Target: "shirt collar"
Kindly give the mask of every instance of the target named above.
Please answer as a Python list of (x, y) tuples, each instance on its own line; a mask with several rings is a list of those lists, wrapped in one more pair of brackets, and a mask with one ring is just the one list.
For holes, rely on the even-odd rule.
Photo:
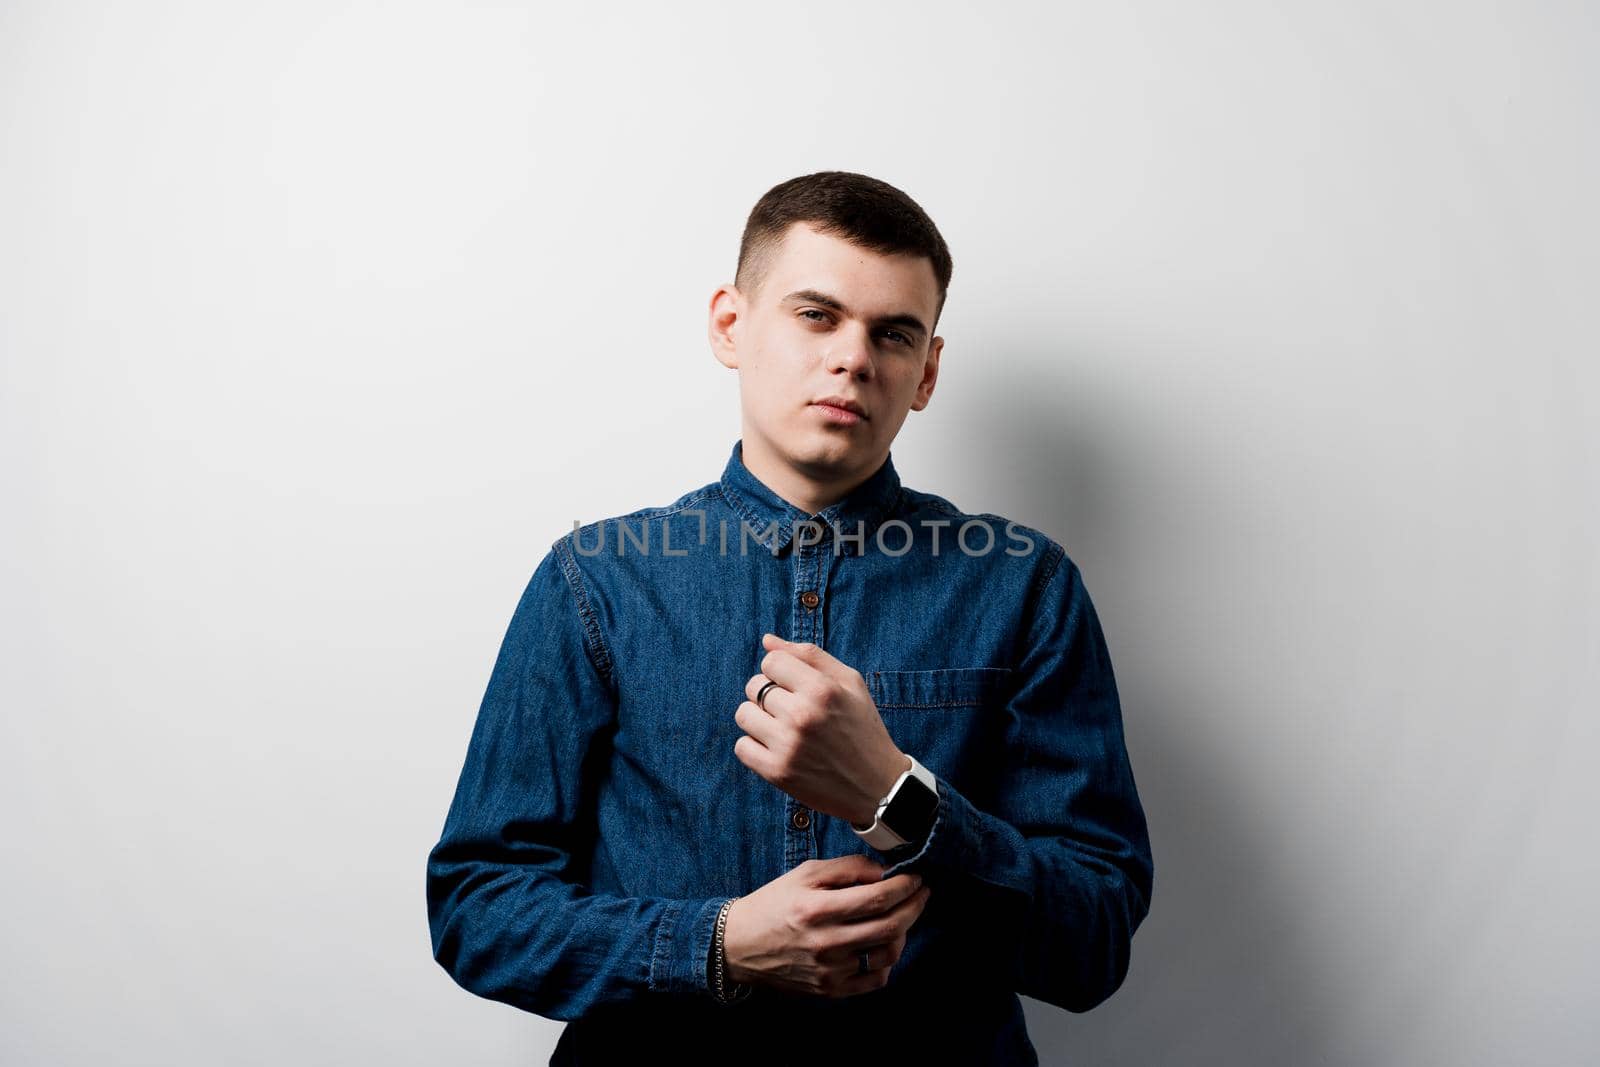
[[(813, 519), (823, 527), (822, 537), (814, 543), (826, 543), (836, 526), (840, 535), (873, 534), (878, 523), (888, 517), (900, 494), (901, 483), (889, 453), (875, 472), (841, 499), (810, 516), (781, 497), (752, 473), (743, 463), (741, 439), (735, 441), (719, 483), (727, 500), (751, 526), (750, 537), (768, 547), (776, 556), (793, 540), (796, 525)], [(841, 541), (847, 550), (860, 552), (861, 546), (854, 541)], [(776, 544), (767, 534), (776, 525)]]

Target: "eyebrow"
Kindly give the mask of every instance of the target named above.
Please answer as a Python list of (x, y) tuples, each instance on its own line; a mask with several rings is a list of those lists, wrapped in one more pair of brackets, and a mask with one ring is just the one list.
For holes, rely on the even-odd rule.
[[(805, 302), (820, 304), (847, 315), (850, 313), (843, 303), (836, 298), (815, 289), (805, 289), (792, 292), (783, 298), (782, 303)], [(905, 327), (922, 336), (926, 336), (929, 331), (917, 315), (907, 312), (901, 312), (876, 318), (874, 325), (891, 325)]]

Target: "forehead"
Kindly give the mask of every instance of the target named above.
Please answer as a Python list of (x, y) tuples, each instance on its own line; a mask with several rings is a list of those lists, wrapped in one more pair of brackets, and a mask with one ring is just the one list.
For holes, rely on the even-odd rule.
[(802, 289), (818, 290), (844, 297), (853, 309), (859, 303), (864, 311), (921, 310), (929, 323), (938, 300), (937, 281), (931, 263), (926, 257), (906, 254), (884, 255), (829, 234), (820, 233), (805, 223), (794, 223), (786, 233), (762, 288), (765, 302), (781, 301), (785, 294)]

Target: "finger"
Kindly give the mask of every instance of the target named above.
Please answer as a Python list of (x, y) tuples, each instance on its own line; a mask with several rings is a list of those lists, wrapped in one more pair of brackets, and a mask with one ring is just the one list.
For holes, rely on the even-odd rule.
[(903, 935), (920, 916), (931, 893), (930, 889), (924, 886), (882, 914), (847, 924), (837, 924), (831, 927), (832, 935), (843, 940), (832, 941), (827, 947), (839, 944), (861, 944), (892, 940)]
[(858, 948), (849, 955), (848, 960), (835, 965), (835, 973), (840, 978), (836, 996), (851, 996), (880, 989), (886, 984), (893, 967), (898, 961), (898, 955), (891, 957), (885, 945), (870, 946), (869, 969), (864, 975), (859, 972), (859, 953), (863, 948)]
[(828, 665), (841, 663), (833, 655), (813, 642), (796, 642), (785, 639), (775, 634), (768, 633), (763, 635), (763, 647), (771, 651), (782, 650), (791, 654), (808, 664), (819, 669), (825, 669)]
[[(768, 653), (759, 664), (760, 672), (793, 695), (817, 681), (822, 675), (817, 669), (787, 650), (778, 649)], [(769, 700), (776, 691), (769, 692)]]
[(866, 942), (855, 940), (845, 944), (832, 946), (816, 952), (817, 961), (825, 966), (847, 968), (852, 975), (859, 967), (859, 957), (862, 952), (869, 953), (869, 969), (879, 970), (892, 965), (902, 950), (904, 936), (887, 941)]
[(773, 782), (778, 775), (778, 760), (767, 747), (748, 735), (742, 735), (734, 742), (733, 753), (736, 759), (768, 782)]
[(855, 853), (847, 856), (807, 861), (800, 869), (803, 873), (803, 884), (814, 887), (855, 886), (861, 883), (882, 885), (881, 874), (885, 868), (865, 853)]
[(786, 688), (776, 680), (763, 673), (756, 673), (747, 680), (744, 690), (746, 698), (753, 702), (758, 700), (761, 689), (771, 682), (778, 682), (768, 692), (761, 704), (770, 710), (773, 697), (781, 692), (787, 692)]
[(891, 966), (887, 944), (880, 942), (869, 943), (851, 942), (845, 945), (835, 946), (818, 952), (816, 958), (818, 963), (841, 972), (841, 977), (860, 976), (860, 957), (863, 952), (868, 953), (869, 973)]
[[(858, 670), (814, 643), (789, 641), (774, 634), (763, 634), (763, 647), (769, 649), (769, 656), (776, 652), (787, 653), (825, 677), (844, 683), (861, 680), (862, 676)], [(797, 690), (797, 686), (785, 683), (787, 688)], [(762, 663), (764, 671), (767, 659), (763, 657)]]
[[(755, 693), (760, 693), (768, 678), (779, 684), (766, 691), (766, 710), (781, 718), (788, 718), (806, 702), (801, 691), (816, 684), (819, 676), (815, 669), (787, 653), (770, 653), (762, 662), (762, 672), (749, 680), (753, 684), (756, 678), (762, 678), (760, 685), (754, 685)], [(747, 692), (753, 686), (746, 683)]]
[(798, 642), (790, 641), (774, 634), (765, 634), (763, 638), (763, 646), (770, 651), (780, 650), (788, 652), (803, 661), (825, 673), (831, 673), (847, 665), (826, 649), (813, 642)]
[(833, 996), (839, 998), (849, 997), (880, 990), (886, 984), (887, 970), (874, 970), (863, 976), (852, 973), (841, 982)]
[[(779, 683), (766, 690), (766, 695), (756, 707), (775, 722), (790, 722), (799, 704), (799, 698)], [(746, 684), (745, 694), (749, 702), (754, 703), (762, 688), (766, 686), (769, 680), (765, 674), (757, 674)]]
[[(733, 718), (736, 724), (751, 738), (767, 749), (771, 749), (779, 739), (782, 727), (779, 721), (770, 711), (764, 710), (752, 700), (746, 700), (736, 707)], [(776, 690), (768, 694), (769, 701)]]
[(788, 641), (775, 635), (768, 634), (763, 636), (763, 644), (770, 652), (786, 652), (814, 669), (823, 676), (845, 684), (864, 682), (864, 675), (854, 666), (841, 660), (825, 649), (813, 643)]
[[(926, 891), (918, 875), (908, 873), (862, 885), (832, 890), (819, 907), (819, 915), (826, 922), (839, 925), (852, 925), (875, 920), (892, 913), (893, 909), (902, 905), (920, 891)], [(862, 937), (859, 931), (851, 936)]]

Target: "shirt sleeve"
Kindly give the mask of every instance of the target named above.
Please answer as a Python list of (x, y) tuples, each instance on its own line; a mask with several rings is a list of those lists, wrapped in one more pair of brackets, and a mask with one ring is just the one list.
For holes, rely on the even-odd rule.
[(608, 653), (588, 602), (582, 577), (563, 537), (537, 566), (512, 616), (472, 731), (461, 775), (439, 839), (428, 855), (426, 893), (434, 957), (459, 985), (478, 995), (557, 1020), (573, 1021), (594, 1006), (664, 993), (696, 993), (712, 997), (708, 981), (709, 952), (716, 914), (726, 897), (698, 900), (595, 894), (574, 875), (596, 840), (591, 798), (617, 711)]
[(1076, 565), (1056, 546), (1057, 558), (1043, 577), (1008, 706), (1006, 761), (992, 811), (980, 810), (940, 776), (935, 820), (924, 838), (885, 852), (885, 879), (909, 868), (922, 872), (930, 887), (953, 885), (963, 903), (960, 922), (982, 924), (974, 938), (991, 944), (1010, 973), (1013, 991), (1074, 1011), (1088, 1011), (1120, 987), (1129, 966), (1132, 936), (1148, 912), (1153, 883), (1153, 864), (1147, 830), (1124, 741), (1119, 700), (1103, 632)]

